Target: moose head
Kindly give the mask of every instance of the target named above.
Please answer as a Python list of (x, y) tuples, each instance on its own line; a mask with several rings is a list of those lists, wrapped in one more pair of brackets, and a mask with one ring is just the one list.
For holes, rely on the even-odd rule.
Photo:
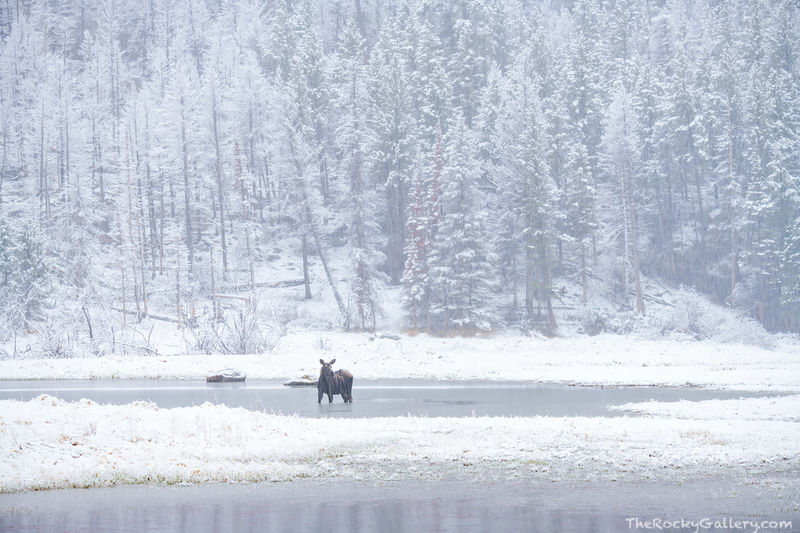
[(325, 377), (330, 378), (333, 374), (332, 366), (336, 361), (335, 357), (334, 359), (327, 363), (322, 359), (319, 360), (321, 365), (322, 365), (320, 377)]
[(339, 370), (335, 372), (332, 369), (332, 365), (336, 362), (336, 358), (327, 363), (322, 359), (320, 359), (321, 369), (317, 385), (318, 389), (318, 403), (320, 403), (323, 395), (327, 393), (330, 404), (333, 400), (333, 395), (340, 394), (345, 402), (352, 402), (352, 389), (353, 377), (351, 373), (346, 370)]

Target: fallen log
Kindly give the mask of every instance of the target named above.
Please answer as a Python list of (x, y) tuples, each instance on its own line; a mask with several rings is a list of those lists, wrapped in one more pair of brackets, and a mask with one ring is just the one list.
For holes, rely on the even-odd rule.
[(297, 380), (293, 380), (282, 384), (285, 386), (292, 387), (316, 387), (318, 382), (307, 375), (306, 375)]

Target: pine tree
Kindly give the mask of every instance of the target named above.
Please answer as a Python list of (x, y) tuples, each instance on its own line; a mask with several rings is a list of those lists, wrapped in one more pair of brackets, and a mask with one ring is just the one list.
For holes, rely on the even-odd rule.
[(441, 298), (441, 294), (436, 294), (435, 275), (432, 271), (433, 266), (432, 255), (438, 237), (437, 232), (442, 215), (441, 196), (441, 184), (443, 164), (443, 149), (441, 132), (436, 137), (434, 150), (431, 159), (420, 165), (419, 172), (415, 174), (412, 186), (406, 232), (408, 236), (405, 252), (406, 260), (402, 279), (403, 297), (403, 304), (409, 326), (414, 329), (424, 328), (429, 333), (438, 327), (434, 319), (436, 299)]
[(558, 265), (559, 270), (563, 270), (564, 264), (564, 244), (569, 242), (573, 238), (569, 235), (568, 220), (565, 215), (568, 209), (568, 170), (570, 146), (574, 139), (579, 138), (578, 131), (570, 120), (566, 98), (567, 89), (565, 80), (561, 73), (564, 69), (561, 57), (555, 57), (556, 68), (549, 73), (550, 94), (543, 99), (542, 106), (542, 118), (544, 122), (546, 143), (544, 150), (550, 176), (556, 189), (557, 198), (554, 210), (551, 215), (553, 219), (552, 223), (556, 231), (556, 241)]
[(592, 183), (588, 149), (579, 141), (569, 143), (566, 158), (566, 206), (565, 210), (566, 230), (576, 249), (578, 262), (577, 270), (582, 290), (582, 303), (588, 304), (588, 278), (590, 270), (589, 261), (593, 234), (597, 227), (595, 210), (596, 202), (596, 191)]
[[(453, 97), (450, 89), (451, 83), (446, 70), (442, 44), (430, 24), (426, 20), (412, 19), (409, 31), (413, 36), (410, 52), (411, 56), (408, 67), (411, 74), (411, 94), (416, 115), (415, 137), (422, 150), (429, 150), (438, 142), (437, 137), (441, 132), (442, 125), (447, 123), (452, 112), (453, 104)], [(429, 155), (421, 155), (424, 160)]]
[(366, 53), (365, 43), (354, 20), (343, 30), (336, 59), (336, 71), (333, 76), (336, 87), (335, 101), (339, 120), (335, 132), (335, 142), (338, 154), (338, 172), (343, 183), (349, 183), (349, 194), (344, 209), (348, 216), (348, 242), (353, 263), (354, 276), (351, 283), (355, 306), (354, 325), (359, 330), (374, 330), (377, 308), (374, 287), (380, 277), (377, 268), (384, 257), (378, 249), (378, 231), (375, 191), (367, 178), (368, 168), (368, 154), (375, 141), (373, 133), (368, 122), (367, 73), (363, 60)]
[(621, 276), (624, 298), (628, 295), (629, 279), (633, 279), (636, 313), (644, 313), (644, 306), (640, 272), (639, 227), (639, 203), (637, 177), (641, 163), (640, 149), (636, 135), (637, 127), (631, 96), (624, 86), (618, 84), (615, 88), (614, 98), (607, 111), (605, 131), (602, 144), (604, 164), (608, 179), (622, 212), (622, 220), (618, 221), (621, 227), (620, 235), (621, 239), (624, 269)]
[(600, 36), (600, 9), (596, 0), (581, 0), (574, 6), (573, 15), (575, 27), (575, 34), (569, 45), (568, 57), (570, 66), (567, 71), (569, 79), (566, 101), (569, 106), (571, 120), (580, 131), (580, 139), (587, 148), (592, 172), (592, 178), (595, 183), (599, 176), (598, 148), (600, 144), (603, 127), (603, 111), (606, 102), (604, 97), (607, 93), (600, 74), (605, 67), (606, 59)]
[(385, 192), (385, 210), (381, 222), (386, 238), (385, 256), (386, 262), (385, 268), (392, 284), (399, 284), (405, 268), (405, 247), (409, 237), (405, 232), (409, 208), (411, 184), (416, 154), (416, 144), (413, 136), (414, 124), (411, 90), (407, 61), (405, 36), (401, 30), (398, 21), (392, 18), (383, 25), (378, 40), (371, 53), (369, 67), (369, 103), (368, 120), (375, 139), (372, 152), (369, 156), (369, 168), (377, 183)]
[(462, 117), (456, 115), (444, 137), (441, 177), (441, 215), (438, 220), (429, 260), (432, 293), (431, 312), (438, 329), (446, 333), (453, 331), (470, 333), (489, 329), (495, 320), (491, 306), (490, 287), (493, 271), (487, 241), (485, 207), (479, 203), (477, 186), (480, 170), (475, 158), (476, 144)]
[(800, 323), (798, 323), (800, 315), (800, 216), (798, 216), (789, 228), (788, 237), (782, 255), (781, 273), (782, 277), (782, 303), (786, 308), (786, 322), (785, 327), (791, 331), (796, 331)]
[(426, 209), (426, 184), (420, 171), (414, 175), (411, 186), (406, 227), (406, 244), (404, 248), (405, 261), (402, 277), (402, 302), (407, 325), (411, 330), (428, 329), (430, 310), (430, 278), (428, 266), (428, 261), (430, 241), (430, 229)]
[[(517, 66), (512, 76), (512, 81), (506, 89), (505, 106), (497, 122), (498, 144), (502, 146), (501, 175), (505, 183), (501, 192), (500, 209), (504, 213), (500, 230), (501, 257), (515, 261), (521, 244), (524, 260), (525, 312), (529, 320), (536, 316), (548, 333), (557, 329), (551, 301), (553, 247), (556, 241), (557, 191), (550, 175), (545, 149), (547, 141), (541, 101), (538, 95), (538, 86), (525, 71), (523, 66)], [(542, 306), (545, 314), (542, 318)]]
[(4, 281), (0, 290), (0, 299), (7, 317), (13, 327), (30, 329), (33, 323), (42, 319), (39, 315), (44, 300), (47, 296), (49, 286), (48, 265), (45, 250), (45, 241), (39, 229), (30, 221), (24, 221), (15, 228), (10, 227), (8, 221), (0, 220), (0, 273)]

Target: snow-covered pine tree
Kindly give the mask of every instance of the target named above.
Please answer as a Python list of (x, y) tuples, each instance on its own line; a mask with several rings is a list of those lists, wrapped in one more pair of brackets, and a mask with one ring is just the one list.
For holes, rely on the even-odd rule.
[(2, 294), (5, 300), (3, 304), (7, 315), (14, 327), (30, 329), (34, 323), (41, 320), (40, 313), (43, 301), (47, 297), (49, 281), (48, 270), (49, 270), (44, 238), (36, 223), (26, 219), (14, 230), (0, 229), (0, 245), (5, 248), (0, 259), (6, 263), (2, 266), (4, 279), (9, 270), (8, 283)]
[(410, 200), (410, 192), (416, 149), (414, 137), (414, 120), (408, 68), (406, 35), (401, 30), (398, 20), (394, 16), (383, 24), (377, 42), (370, 53), (369, 72), (369, 103), (368, 120), (374, 135), (373, 151), (369, 155), (370, 171), (377, 183), (385, 192), (385, 207), (381, 222), (386, 239), (385, 255), (386, 260), (385, 269), (392, 284), (400, 284), (405, 264), (404, 248), (409, 239), (405, 233)]
[(446, 334), (453, 332), (470, 334), (490, 329), (496, 321), (492, 308), (491, 291), (491, 281), (494, 275), (492, 260), (487, 243), (487, 216), (477, 187), (481, 169), (476, 160), (476, 143), (463, 118), (458, 112), (452, 120), (444, 137), (441, 176), (441, 212), (430, 248), (429, 266), (431, 291), (431, 313), (436, 330)]
[(786, 319), (785, 327), (793, 332), (798, 329), (800, 318), (800, 214), (789, 227), (788, 235), (781, 258), (782, 288), (782, 303), (785, 307), (786, 311), (785, 315)]
[(442, 136), (439, 132), (436, 137), (433, 153), (429, 161), (420, 165), (419, 172), (415, 173), (411, 188), (406, 233), (408, 237), (405, 249), (406, 262), (402, 279), (403, 305), (409, 327), (430, 332), (438, 326), (434, 321), (433, 311), (436, 299), (441, 298), (441, 294), (436, 293), (431, 258), (441, 216), (441, 175), (443, 167), (443, 153)]
[(410, 50), (411, 56), (408, 66), (412, 83), (411, 92), (416, 120), (416, 125), (414, 133), (421, 150), (428, 153), (419, 155), (423, 160), (429, 158), (430, 151), (440, 140), (441, 129), (448, 121), (453, 109), (452, 83), (445, 68), (445, 60), (443, 46), (430, 23), (420, 16), (411, 20), (409, 29), (411, 44)]
[(410, 330), (415, 331), (426, 328), (428, 317), (430, 312), (429, 289), (430, 280), (428, 266), (429, 244), (429, 231), (426, 214), (426, 185), (421, 170), (414, 173), (409, 195), (410, 196), (406, 221), (406, 243), (404, 249), (405, 262), (401, 280), (402, 284), (402, 304), (404, 312), (406, 325)]
[(568, 209), (567, 174), (568, 157), (570, 150), (569, 145), (575, 139), (579, 139), (578, 131), (570, 119), (566, 101), (567, 93), (567, 78), (562, 74), (566, 69), (566, 62), (563, 56), (555, 54), (553, 68), (548, 73), (549, 94), (543, 99), (542, 108), (546, 139), (545, 154), (549, 168), (549, 174), (556, 188), (557, 199), (552, 214), (556, 235), (557, 267), (559, 271), (564, 271), (564, 244), (569, 244), (572, 238), (567, 227), (567, 219), (566, 214)]
[[(515, 261), (521, 249), (524, 262), (525, 312), (528, 321), (537, 320), (546, 332), (552, 332), (557, 328), (551, 300), (552, 284), (552, 265), (556, 240), (557, 198), (556, 189), (549, 172), (545, 149), (547, 142), (541, 101), (538, 95), (539, 85), (533, 80), (523, 65), (515, 65), (506, 93), (504, 107), (497, 121), (498, 146), (502, 146), (499, 172), (503, 182), (499, 206), (503, 215), (499, 233), (500, 255)], [(523, 269), (513, 269), (521, 275)]]
[(582, 291), (582, 300), (583, 304), (588, 304), (588, 279), (591, 268), (593, 234), (597, 227), (595, 210), (596, 204), (596, 192), (591, 177), (588, 150), (584, 144), (578, 140), (568, 144), (567, 149), (565, 171), (565, 194), (566, 198), (565, 215), (565, 228), (573, 244), (577, 258), (577, 271)]
[(498, 36), (494, 34), (492, 15), (498, 15), (498, 1), (487, 2), (476, 0), (462, 0), (451, 3), (452, 14), (443, 33), (448, 37), (449, 42), (443, 43), (451, 50), (446, 66), (453, 84), (453, 94), (454, 102), (459, 108), (468, 126), (472, 126), (472, 121), (478, 111), (481, 92), (486, 83), (489, 69), (492, 65), (497, 51)]
[(569, 44), (568, 53), (570, 67), (567, 72), (569, 77), (567, 103), (569, 107), (571, 120), (580, 131), (582, 143), (587, 147), (592, 173), (592, 178), (595, 184), (599, 176), (599, 165), (598, 154), (603, 128), (602, 118), (608, 92), (605, 87), (601, 72), (605, 71), (606, 55), (601, 36), (600, 9), (598, 0), (578, 0), (573, 9), (572, 16), (574, 33)]
[(606, 123), (602, 146), (603, 162), (608, 184), (616, 201), (616, 205), (621, 205), (621, 212), (615, 222), (618, 226), (619, 241), (624, 271), (620, 273), (623, 291), (623, 297), (627, 299), (629, 284), (632, 279), (636, 313), (644, 313), (644, 307), (640, 268), (639, 229), (639, 203), (638, 180), (641, 165), (640, 148), (638, 143), (636, 118), (630, 92), (619, 82), (615, 87), (613, 100), (606, 113)]
[(337, 171), (340, 182), (350, 184), (342, 208), (344, 212), (351, 258), (353, 276), (350, 282), (355, 311), (351, 319), (354, 329), (374, 331), (377, 309), (375, 286), (380, 278), (378, 268), (384, 258), (379, 249), (378, 237), (380, 230), (377, 220), (377, 194), (368, 175), (368, 154), (375, 142), (368, 120), (367, 70), (364, 62), (367, 52), (364, 40), (355, 20), (351, 20), (340, 36), (339, 49), (335, 57), (333, 81), (335, 85), (333, 98), (339, 119), (334, 136), (337, 155)]

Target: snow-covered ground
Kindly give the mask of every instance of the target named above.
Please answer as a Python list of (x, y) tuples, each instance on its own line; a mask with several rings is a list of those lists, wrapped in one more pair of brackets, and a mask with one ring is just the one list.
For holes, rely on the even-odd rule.
[[(0, 401), (0, 492), (137, 483), (179, 483), (280, 480), (319, 476), (377, 480), (415, 479), (676, 480), (734, 473), (738, 476), (789, 475), (800, 470), (800, 394), (777, 397), (691, 402), (645, 402), (621, 406), (630, 416), (614, 418), (558, 417), (520, 417), (323, 419), (276, 415), (214, 405), (167, 409), (143, 401), (115, 407), (87, 400), (71, 403), (47, 395), (27, 402)], [(800, 392), (800, 348), (789, 341), (770, 350), (749, 346), (706, 342), (654, 341), (607, 335), (558, 339), (504, 335), (487, 338), (434, 338), (423, 335), (390, 337), (361, 334), (305, 332), (286, 335), (272, 353), (244, 356), (113, 356), (60, 359), (8, 359), (0, 361), (2, 379), (173, 378), (200, 379), (221, 368), (232, 367), (254, 378), (297, 378), (318, 373), (320, 359), (337, 359), (335, 367), (351, 369), (357, 379), (403, 378), (507, 380), (600, 385), (669, 385), (783, 392)]]
[(653, 401), (647, 402), (630, 403), (617, 406), (609, 406), (612, 410), (663, 417), (665, 416), (683, 419), (710, 420), (745, 420), (749, 421), (768, 420), (779, 420), (795, 422), (800, 422), (800, 394), (791, 396), (733, 399), (721, 399), (697, 401), (657, 402)]
[[(636, 418), (529, 417), (318, 419), (274, 415), (208, 404), (188, 408), (160, 409), (152, 403), (138, 402), (123, 406), (99, 405), (89, 400), (70, 403), (45, 395), (28, 402), (0, 401), (0, 492), (137, 483), (178, 483), (286, 480), (302, 477), (336, 477), (360, 480), (424, 479), (665, 480), (679, 481), (736, 472), (743, 477), (797, 472), (800, 468), (800, 422), (787, 420)], [(796, 397), (774, 399), (780, 405), (796, 406)]]
[(337, 359), (335, 367), (349, 369), (357, 379), (414, 378), (445, 380), (507, 380), (590, 385), (636, 385), (697, 386), (746, 390), (800, 391), (800, 344), (785, 342), (770, 350), (752, 346), (697, 341), (647, 340), (613, 335), (584, 336), (551, 339), (506, 335), (483, 338), (438, 338), (425, 335), (384, 337), (371, 335), (308, 331), (287, 334), (273, 352), (255, 355), (136, 356), (108, 356), (64, 359), (0, 359), (0, 379), (128, 379), (157, 378), (200, 379), (222, 368), (231, 367), (246, 374), (250, 378), (298, 378), (304, 375), (316, 376), (319, 371), (319, 359)]

